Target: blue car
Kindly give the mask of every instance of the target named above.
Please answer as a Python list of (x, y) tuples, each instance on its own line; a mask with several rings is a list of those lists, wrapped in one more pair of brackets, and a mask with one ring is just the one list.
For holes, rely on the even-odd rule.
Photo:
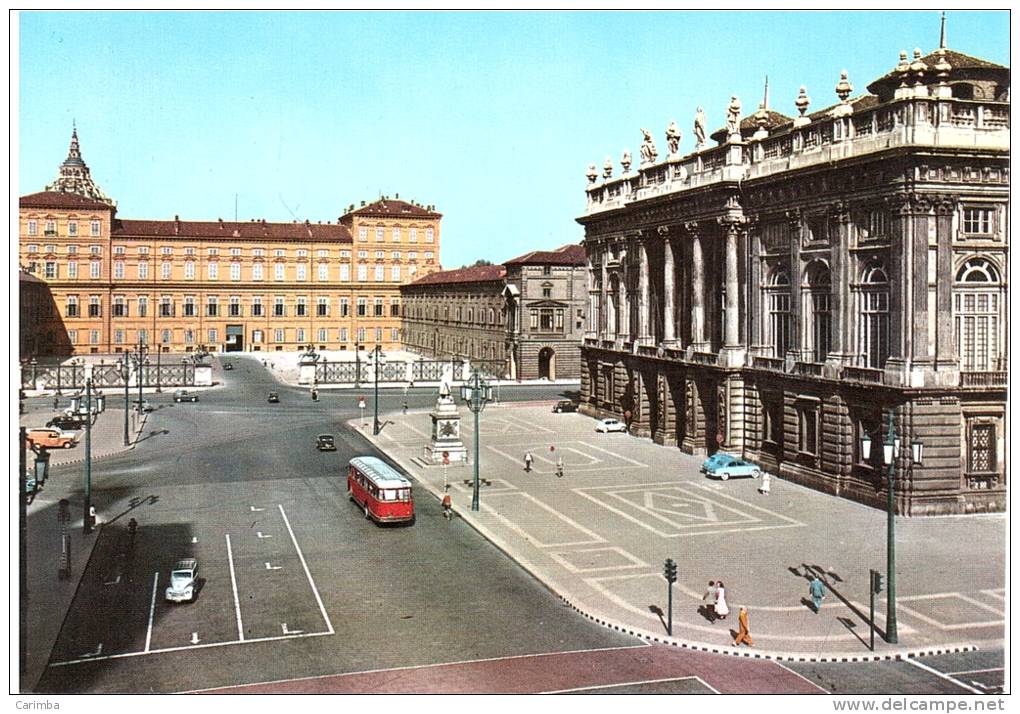
[(714, 477), (724, 481), (732, 477), (747, 477), (758, 478), (761, 474), (761, 469), (755, 464), (730, 454), (718, 452), (704, 461), (700, 471), (710, 477)]

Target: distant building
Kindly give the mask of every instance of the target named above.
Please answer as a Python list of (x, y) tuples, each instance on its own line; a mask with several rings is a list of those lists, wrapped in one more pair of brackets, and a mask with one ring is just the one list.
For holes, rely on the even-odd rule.
[(40, 354), (114, 353), (140, 342), (159, 345), (163, 351), (192, 351), (200, 348), (229, 351), (297, 350), (312, 344), (320, 349), (342, 350), (379, 344), (386, 350), (400, 345), (399, 285), (438, 269), (441, 215), (430, 206), (385, 197), (356, 209), (352, 204), (336, 223), (246, 221), (135, 220), (118, 218), (116, 205), (95, 185), (82, 158), (76, 130), (56, 181), (44, 191), (20, 197), (19, 264), (47, 284), (56, 309), (39, 317), (32, 343)]
[(584, 331), (585, 312), (587, 305), (586, 266), (585, 250), (582, 245), (570, 244), (553, 251), (534, 251), (505, 262), (506, 273), (503, 294), (507, 319), (507, 343), (508, 377), (512, 379), (578, 379), (580, 375), (580, 349)]
[(575, 379), (579, 377), (581, 339), (587, 298), (584, 249), (578, 245), (568, 245), (552, 251), (534, 251), (513, 259), (500, 266), (479, 266), (433, 273), (401, 288), (403, 311), (404, 348), (435, 357), (466, 357), (492, 375), (517, 379)]
[[(633, 171), (628, 154), (622, 175), (589, 167), (584, 225), (591, 301), (582, 357), (582, 411), (628, 418), (633, 432), (698, 455), (723, 450), (744, 455), (792, 482), (884, 508), (888, 492), (883, 450), (889, 413), (904, 447), (896, 455), (895, 506), (898, 513), (914, 515), (1002, 511), (1006, 503), (1007, 294), (1010, 136), (1009, 69), (943, 47), (927, 56), (901, 54), (899, 63), (856, 97), (845, 74), (836, 85), (838, 103), (811, 113), (804, 88), (793, 103), (800, 116), (790, 118), (764, 107), (742, 119), (735, 101), (726, 127), (712, 134), (718, 146), (700, 144), (687, 156), (672, 152), (658, 163), (649, 138)], [(924, 444), (923, 463), (911, 465), (909, 444)], [(861, 444), (867, 434), (874, 445), (866, 459)]]
[(54, 311), (54, 305), (46, 282), (31, 274), (19, 270), (19, 354), (22, 359), (28, 359), (40, 356), (40, 344), (44, 337), (37, 328), (38, 325), (45, 323)]

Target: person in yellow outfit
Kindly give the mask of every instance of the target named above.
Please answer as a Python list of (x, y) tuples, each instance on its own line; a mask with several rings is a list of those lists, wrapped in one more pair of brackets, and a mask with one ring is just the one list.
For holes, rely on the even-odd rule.
[(748, 646), (753, 646), (753, 641), (749, 631), (748, 620), (747, 607), (741, 606), (739, 610), (738, 620), (739, 628), (738, 634), (734, 642), (734, 646), (738, 646), (745, 641)]

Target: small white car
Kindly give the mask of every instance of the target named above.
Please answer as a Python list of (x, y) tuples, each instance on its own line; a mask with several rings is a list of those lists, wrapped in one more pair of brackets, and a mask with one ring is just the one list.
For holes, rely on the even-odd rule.
[(599, 433), (618, 432), (626, 432), (627, 430), (626, 424), (614, 418), (604, 418), (596, 422), (595, 431)]
[(197, 559), (189, 558), (178, 561), (170, 573), (170, 583), (165, 592), (165, 597), (167, 601), (177, 602), (190, 601), (194, 599), (197, 569)]

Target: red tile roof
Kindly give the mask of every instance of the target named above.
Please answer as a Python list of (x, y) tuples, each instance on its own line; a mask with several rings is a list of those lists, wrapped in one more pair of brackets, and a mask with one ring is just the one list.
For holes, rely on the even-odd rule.
[(106, 203), (82, 196), (78, 194), (53, 191), (44, 191), (19, 197), (19, 206), (23, 208), (51, 208), (93, 210), (113, 210), (114, 206)]
[(19, 284), (24, 283), (29, 283), (41, 285), (46, 285), (46, 281), (43, 280), (36, 276), (21, 270), (19, 273)]
[(355, 215), (363, 217), (382, 217), (386, 218), (399, 217), (420, 217), (439, 218), (443, 215), (422, 206), (413, 204), (399, 199), (380, 199), (365, 206), (353, 210), (344, 215)]
[(568, 265), (581, 266), (586, 264), (586, 254), (583, 246), (579, 244), (567, 244), (553, 251), (534, 251), (505, 262), (505, 265), (521, 264), (562, 265)]
[(475, 266), (452, 270), (433, 272), (411, 283), (412, 286), (435, 284), (466, 283), (501, 281), (505, 275), (505, 270), (502, 265), (489, 265), (485, 266)]
[(300, 241), (334, 241), (344, 243), (352, 242), (351, 234), (346, 227), (338, 224), (304, 223), (271, 223), (263, 221), (236, 222), (222, 221), (181, 221), (177, 220), (161, 221), (124, 219), (114, 221), (112, 232), (115, 237), (157, 237), (243, 239), (282, 239)]
[[(1008, 71), (1006, 67), (995, 63), (952, 50), (946, 49), (944, 55), (946, 60), (951, 66), (953, 70), (965, 70), (980, 69)], [(920, 58), (928, 67), (928, 71), (933, 71), (934, 66), (939, 60), (939, 54), (937, 50)], [(900, 73), (894, 68), (881, 77), (871, 83), (872, 85), (887, 81), (894, 80), (898, 82)], [(910, 63), (915, 61), (912, 54), (907, 58)]]

